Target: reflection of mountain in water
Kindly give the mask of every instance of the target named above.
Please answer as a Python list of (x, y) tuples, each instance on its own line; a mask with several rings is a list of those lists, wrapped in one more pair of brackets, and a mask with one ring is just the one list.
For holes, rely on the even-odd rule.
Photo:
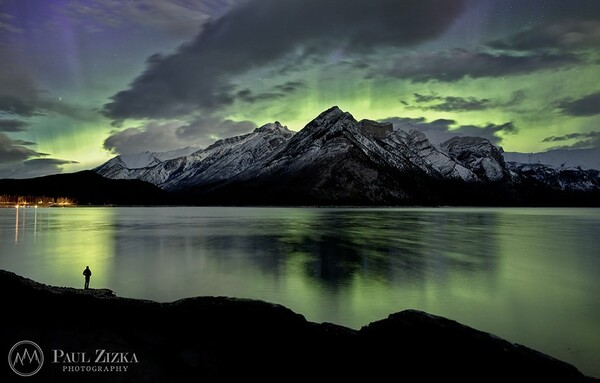
[(336, 290), (352, 283), (354, 278), (394, 284), (413, 283), (430, 279), (443, 280), (460, 275), (471, 275), (493, 279), (498, 261), (498, 251), (495, 237), (497, 218), (489, 214), (460, 213), (448, 214), (385, 210), (375, 211), (314, 210), (309, 214), (296, 215), (288, 218), (233, 221), (229, 220), (212, 221), (193, 228), (179, 228), (175, 222), (171, 230), (144, 228), (136, 231), (135, 243), (131, 242), (132, 232), (124, 234), (122, 239), (116, 231), (117, 255), (127, 255), (135, 245), (138, 252), (165, 250), (164, 256), (204, 258), (220, 270), (244, 270), (248, 273), (268, 274), (271, 278), (282, 279), (291, 273), (299, 273), (325, 287)]
[(301, 236), (295, 239), (297, 246), (295, 253), (302, 253), (309, 259), (305, 264), (305, 273), (331, 287), (349, 283), (355, 277), (380, 280), (392, 283), (408, 283), (429, 278), (445, 278), (451, 273), (491, 273), (496, 268), (496, 253), (492, 222), (481, 222), (485, 217), (476, 218), (476, 222), (465, 221), (464, 217), (457, 217), (457, 222), (451, 222), (447, 216), (429, 215), (425, 221), (422, 215), (379, 212), (369, 212), (345, 213), (332, 212), (323, 214), (319, 219), (319, 225), (310, 229)]

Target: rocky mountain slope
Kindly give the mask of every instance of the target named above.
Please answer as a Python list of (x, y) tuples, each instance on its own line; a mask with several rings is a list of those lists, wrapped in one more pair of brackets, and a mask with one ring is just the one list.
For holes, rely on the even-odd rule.
[[(135, 157), (129, 155), (125, 160), (122, 155), (115, 157), (94, 170), (102, 176), (115, 179), (138, 179), (149, 182), (166, 190), (179, 190), (188, 186), (214, 182), (230, 178), (242, 172), (255, 163), (260, 162), (291, 137), (294, 133), (277, 122), (257, 128), (254, 132), (244, 135), (220, 140), (204, 149), (198, 150), (186, 155), (161, 161), (155, 159), (165, 156), (161, 153), (153, 155), (146, 152)], [(129, 166), (128, 163), (145, 164), (144, 166)], [(145, 160), (146, 156), (152, 158), (152, 162)]]
[(573, 198), (573, 193), (585, 194), (585, 203), (593, 202), (600, 191), (600, 179), (597, 172), (575, 168), (556, 169), (547, 166), (540, 172), (539, 167), (505, 162), (502, 150), (481, 137), (455, 137), (435, 147), (422, 132), (393, 130), (391, 125), (368, 120), (358, 121), (349, 113), (333, 107), (320, 114), (296, 135), (278, 122), (261, 127), (249, 134), (218, 141), (207, 148), (185, 156), (149, 164), (140, 168), (132, 168), (120, 157), (116, 157), (94, 170), (107, 178), (144, 180), (167, 190), (188, 196), (199, 203), (249, 204), (381, 204), (467, 204), (531, 204), (537, 201), (543, 204), (566, 203)]

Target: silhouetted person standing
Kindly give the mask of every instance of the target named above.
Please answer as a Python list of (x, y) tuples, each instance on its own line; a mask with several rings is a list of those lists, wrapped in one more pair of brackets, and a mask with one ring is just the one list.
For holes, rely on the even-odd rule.
[(83, 272), (84, 277), (85, 275), (85, 280), (84, 289), (89, 289), (89, 284), (90, 278), (92, 274), (91, 269), (90, 271), (89, 266), (86, 266), (85, 270)]

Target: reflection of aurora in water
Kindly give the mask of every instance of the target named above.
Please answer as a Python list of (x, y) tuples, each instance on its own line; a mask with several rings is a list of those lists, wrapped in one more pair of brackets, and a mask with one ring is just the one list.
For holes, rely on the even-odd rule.
[(79, 287), (83, 282), (81, 272), (88, 263), (93, 271), (92, 287), (110, 287), (120, 295), (167, 301), (194, 295), (224, 295), (262, 299), (283, 304), (315, 321), (327, 321), (357, 327), (406, 308), (416, 308), (449, 317), (572, 362), (588, 373), (600, 375), (595, 358), (600, 351), (600, 335), (596, 330), (600, 319), (600, 283), (596, 277), (600, 271), (599, 247), (600, 211), (595, 209), (368, 209), (190, 208), (42, 208), (34, 209), (0, 209), (0, 267), (46, 283)]
[[(9, 209), (0, 209), (0, 213), (7, 211), (16, 211), (13, 217), (13, 226), (14, 240), (11, 247), (7, 249), (8, 244), (2, 243), (2, 254), (13, 254), (19, 257), (19, 267), (28, 268), (29, 272), (22, 272), (7, 266), (3, 264), (2, 268), (20, 273), (34, 279), (58, 285), (79, 286), (83, 283), (80, 279), (81, 269), (80, 262), (89, 262), (96, 265), (100, 278), (93, 285), (106, 284), (106, 274), (103, 270), (110, 265), (109, 259), (113, 256), (111, 233), (100, 229), (104, 226), (99, 222), (106, 221), (110, 222), (113, 211), (108, 209), (48, 208), (20, 207)], [(3, 234), (0, 238), (4, 240)]]
[[(422, 213), (406, 213), (400, 221), (387, 212), (315, 211), (278, 220), (261, 221), (240, 225), (234, 233), (223, 234), (217, 227), (205, 228), (203, 234), (192, 238), (191, 246), (202, 251), (215, 263), (229, 262), (238, 255), (239, 262), (246, 262), (268, 273), (282, 273), (290, 265), (302, 265), (297, 271), (303, 277), (315, 279), (307, 282), (316, 283), (330, 289), (344, 289), (355, 278), (378, 280), (385, 283), (410, 283), (430, 277), (443, 278), (452, 272), (476, 274), (484, 273), (483, 277), (488, 278), (493, 274), (498, 250), (495, 244), (494, 217), (466, 215), (457, 218), (435, 215), (423, 221)], [(169, 246), (179, 244), (185, 248), (186, 238), (180, 236), (171, 239)], [(144, 242), (160, 247), (161, 238), (148, 236)], [(460, 220), (465, 226), (457, 226), (453, 220)]]

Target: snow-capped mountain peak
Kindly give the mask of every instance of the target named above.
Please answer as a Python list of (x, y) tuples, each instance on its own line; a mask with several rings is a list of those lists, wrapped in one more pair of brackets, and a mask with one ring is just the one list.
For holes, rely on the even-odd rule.
[(137, 169), (146, 167), (154, 165), (162, 162), (158, 154), (153, 152), (145, 151), (145, 152), (134, 154), (125, 154), (118, 157), (121, 162), (128, 168), (133, 169)]
[(347, 112), (343, 112), (338, 106), (332, 106), (332, 107), (324, 111), (306, 125), (305, 130), (306, 128), (310, 129), (312, 127), (333, 126), (337, 121), (343, 117), (349, 118), (354, 120), (351, 114)]
[(146, 152), (136, 156), (117, 156), (95, 170), (102, 175), (111, 178), (136, 178), (150, 182), (164, 189), (202, 195), (215, 201), (271, 203), (273, 198), (285, 203), (357, 203), (431, 203), (437, 201), (462, 201), (461, 194), (480, 196), (479, 190), (493, 190), (494, 198), (516, 198), (522, 188), (533, 187), (537, 190), (568, 191), (600, 191), (599, 171), (583, 171), (579, 169), (557, 172), (549, 168), (533, 168), (505, 162), (502, 149), (481, 137), (455, 137), (436, 146), (420, 131), (393, 131), (391, 124), (365, 120), (358, 121), (349, 113), (335, 106), (321, 113), (296, 134), (278, 121), (264, 125), (247, 134), (219, 140), (205, 149), (190, 151), (180, 156), (167, 159), (165, 154)]
[(493, 181), (510, 180), (510, 173), (502, 155), (503, 149), (495, 146), (487, 139), (480, 137), (454, 137), (440, 145), (441, 150), (447, 154), (457, 162), (470, 169), (476, 174), (486, 180)]
[(292, 137), (294, 133), (278, 122), (264, 125), (247, 134), (219, 140), (204, 149), (183, 152), (180, 156), (169, 158), (163, 153), (156, 153), (146, 152), (130, 156), (117, 156), (94, 170), (107, 178), (124, 179), (137, 178), (154, 184), (168, 190), (172, 190), (187, 186), (226, 179), (241, 172), (273, 151)]
[(258, 133), (265, 132), (277, 132), (281, 133), (286, 132), (291, 132), (288, 128), (288, 127), (283, 125), (278, 121), (276, 121), (272, 123), (268, 123), (262, 126), (255, 129), (254, 132)]

